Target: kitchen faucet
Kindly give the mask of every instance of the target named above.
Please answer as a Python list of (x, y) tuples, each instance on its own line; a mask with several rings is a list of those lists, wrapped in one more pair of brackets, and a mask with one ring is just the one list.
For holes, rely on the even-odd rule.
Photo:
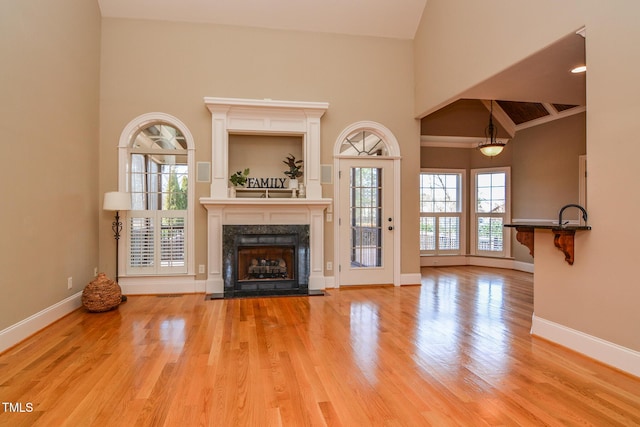
[(562, 220), (564, 210), (570, 207), (575, 207), (581, 210), (582, 212), (582, 216), (586, 224), (587, 218), (587, 213), (585, 209), (585, 208), (577, 204), (567, 204), (560, 209), (559, 214), (559, 224), (561, 227), (569, 222), (569, 221), (563, 224), (563, 218)]

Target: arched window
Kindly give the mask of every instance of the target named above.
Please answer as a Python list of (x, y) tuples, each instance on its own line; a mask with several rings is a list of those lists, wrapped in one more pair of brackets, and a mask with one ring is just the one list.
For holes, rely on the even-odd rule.
[(131, 195), (132, 210), (127, 213), (125, 255), (125, 275), (151, 275), (184, 274), (191, 272), (193, 264), (190, 260), (192, 251), (193, 193), (192, 168), (193, 144), (191, 135), (179, 120), (160, 112), (139, 117), (130, 123), (122, 134), (120, 146), (120, 182)]

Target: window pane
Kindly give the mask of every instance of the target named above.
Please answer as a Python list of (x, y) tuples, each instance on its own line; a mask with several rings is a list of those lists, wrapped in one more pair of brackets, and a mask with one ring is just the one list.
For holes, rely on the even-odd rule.
[(144, 210), (146, 205), (146, 185), (145, 162), (145, 155), (133, 154), (131, 158), (131, 184), (132, 206), (132, 210)]
[(461, 174), (441, 174), (421, 173), (421, 186), (420, 190), (421, 204), (421, 212), (460, 212), (461, 208), (461, 204), (459, 199)]
[(506, 180), (506, 174), (503, 172), (479, 174), (478, 173), (477, 178), (478, 185), (476, 189), (476, 197), (477, 201), (476, 212), (483, 213), (504, 213), (506, 210), (505, 200), (506, 194), (506, 188), (505, 184)]
[(386, 145), (381, 138), (367, 131), (360, 130), (348, 136), (343, 142), (340, 149), (340, 153), (343, 155), (368, 156), (387, 156), (388, 154)]
[(477, 239), (477, 251), (490, 251), (501, 252), (503, 249), (503, 219), (500, 217), (478, 217), (477, 228), (478, 232)]
[(446, 208), (445, 211), (449, 213), (458, 212), (458, 203), (456, 202), (450, 202), (446, 204)]
[(505, 201), (503, 200), (493, 200), (491, 206), (491, 212), (494, 213), (504, 213), (505, 211)]
[(477, 186), (480, 187), (490, 187), (491, 185), (491, 174), (478, 174), (477, 177)]
[(503, 186), (499, 187), (492, 187), (491, 192), (491, 198), (494, 200), (504, 200), (505, 198), (505, 188), (506, 187)]
[(420, 217), (420, 250), (424, 251), (429, 250), (435, 250), (435, 217)]
[(438, 232), (439, 238), (439, 250), (459, 250), (459, 217), (439, 217), (439, 228)]
[(499, 173), (494, 173), (490, 174), (491, 176), (491, 186), (496, 187), (504, 187), (505, 185), (505, 174), (501, 172)]
[(151, 150), (180, 150), (187, 149), (187, 144), (185, 138), (181, 132), (173, 126), (162, 123), (155, 123), (141, 130), (135, 138), (131, 147), (138, 149)]

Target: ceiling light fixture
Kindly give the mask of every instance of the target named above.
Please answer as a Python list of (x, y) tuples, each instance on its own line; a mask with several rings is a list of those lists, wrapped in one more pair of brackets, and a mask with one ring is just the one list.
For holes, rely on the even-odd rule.
[(480, 143), (478, 147), (482, 154), (489, 157), (494, 157), (502, 152), (506, 144), (505, 142), (497, 140), (497, 135), (498, 129), (494, 126), (492, 118), (493, 105), (493, 101), (491, 99), (490, 110), (489, 123), (485, 130), (485, 141)]
[(583, 73), (586, 72), (586, 68), (587, 69), (585, 65), (581, 65), (583, 66), (579, 66), (572, 69), (571, 72), (575, 74), (579, 73)]

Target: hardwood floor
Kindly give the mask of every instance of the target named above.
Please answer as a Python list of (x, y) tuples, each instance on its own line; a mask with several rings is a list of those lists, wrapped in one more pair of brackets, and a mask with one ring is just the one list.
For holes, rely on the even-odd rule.
[(91, 314), (80, 309), (0, 356), (0, 426), (278, 426), (331, 425), (353, 426), (386, 425), (426, 426), (569, 425), (640, 425), (640, 380), (530, 335), (532, 308), (532, 275), (509, 270), (466, 267), (423, 269), (422, 287), (372, 287), (332, 290), (324, 297), (293, 297), (205, 301), (203, 295), (134, 296), (113, 312)]

